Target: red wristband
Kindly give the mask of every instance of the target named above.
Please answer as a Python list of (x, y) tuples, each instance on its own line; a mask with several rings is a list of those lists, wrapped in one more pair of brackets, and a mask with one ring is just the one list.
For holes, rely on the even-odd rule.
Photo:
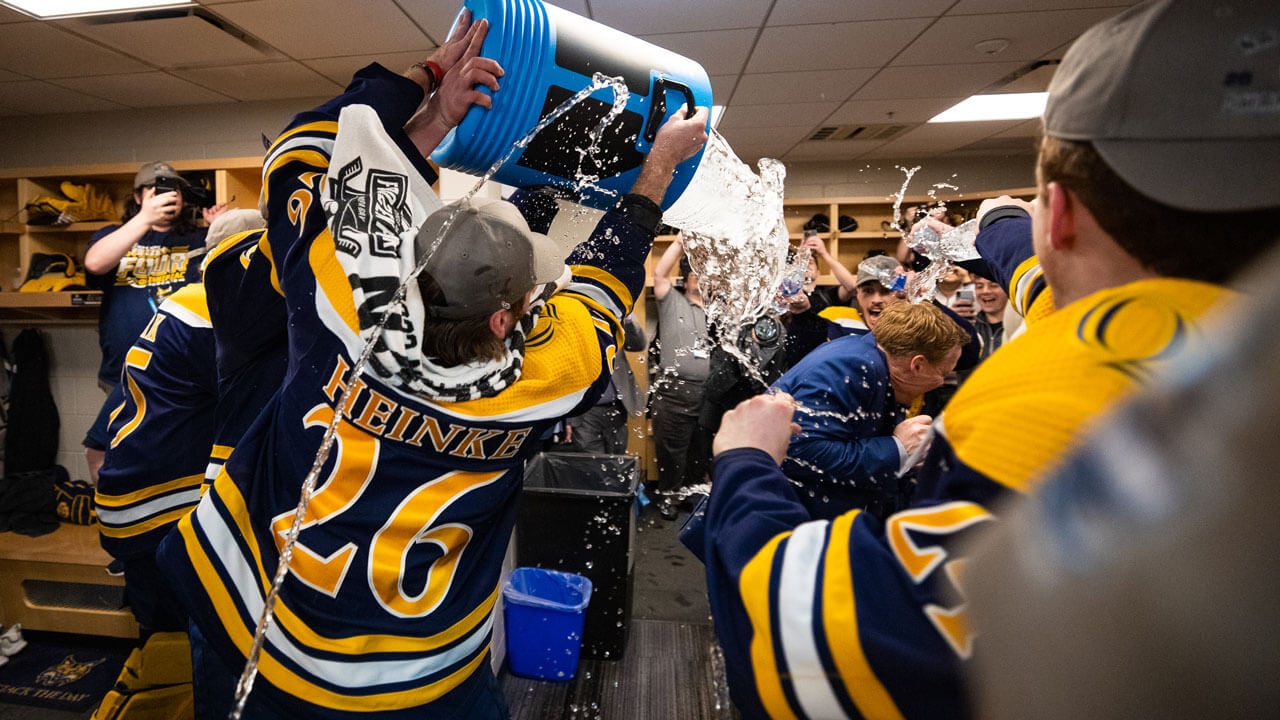
[(423, 63), (424, 66), (432, 76), (433, 80), (433, 89), (438, 89), (442, 83), (444, 72), (439, 64), (430, 60), (428, 60)]

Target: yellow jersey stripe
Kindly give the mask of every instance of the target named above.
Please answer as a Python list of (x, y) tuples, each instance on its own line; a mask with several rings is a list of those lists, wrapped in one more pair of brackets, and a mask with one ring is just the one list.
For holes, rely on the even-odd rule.
[(843, 685), (861, 714), (868, 719), (886, 719), (897, 720), (903, 717), (889, 693), (870, 666), (862, 648), (857, 618), (856, 596), (849, 550), (849, 540), (853, 525), (860, 511), (842, 514), (832, 521), (829, 539), (824, 561), (824, 581), (822, 585), (823, 624), (826, 638), (837, 639), (842, 647), (831, 654)]
[(764, 708), (774, 720), (796, 717), (785, 696), (779, 674), (774, 648), (774, 634), (770, 619), (772, 568), (779, 544), (791, 535), (787, 532), (780, 534), (769, 541), (744, 568), (740, 576), (739, 591), (753, 631), (751, 646), (751, 662), (757, 690)]
[(188, 489), (198, 486), (203, 480), (203, 474), (193, 474), (156, 485), (147, 487), (134, 492), (117, 495), (104, 494), (99, 490), (95, 495), (95, 504), (106, 507), (115, 508), (132, 505), (177, 490)]

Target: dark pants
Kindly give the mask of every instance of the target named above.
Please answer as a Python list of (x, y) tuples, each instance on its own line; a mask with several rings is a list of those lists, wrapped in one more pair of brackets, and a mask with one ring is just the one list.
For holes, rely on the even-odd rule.
[(655, 388), (652, 397), (652, 421), (660, 492), (673, 492), (683, 487), (705, 481), (710, 466), (711, 448), (711, 434), (698, 423), (702, 399), (702, 383), (675, 382), (665, 377)]
[(627, 413), (619, 400), (612, 403), (598, 405), (579, 416), (569, 419), (573, 430), (570, 449), (575, 452), (606, 454), (625, 454), (628, 442), (627, 423)]
[(153, 554), (121, 559), (124, 568), (125, 590), (125, 600), (141, 627), (143, 638), (154, 632), (183, 632), (187, 630), (188, 622), (185, 612), (173, 593), (170, 580), (161, 573)]

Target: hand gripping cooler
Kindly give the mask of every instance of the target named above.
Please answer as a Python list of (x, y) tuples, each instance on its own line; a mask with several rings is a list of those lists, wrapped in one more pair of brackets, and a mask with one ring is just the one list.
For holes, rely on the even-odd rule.
[[(682, 105), (710, 107), (713, 101), (708, 73), (694, 61), (585, 18), (536, 0), (466, 0), (464, 7), (472, 11), (473, 21), (487, 19), (490, 27), (480, 52), (483, 56), (497, 60), (505, 72), (491, 109), (473, 106), (431, 156), (440, 166), (483, 175), (538, 123), (564, 101), (592, 83), (594, 73), (623, 77), (630, 94), (625, 109), (603, 133), (595, 159), (580, 160), (577, 149), (587, 147), (589, 134), (612, 106), (612, 88), (596, 91), (538, 134), (525, 148), (516, 150), (493, 175), (496, 180), (517, 187), (548, 185), (574, 190), (578, 173), (600, 176), (596, 183), (608, 192), (588, 188), (580, 202), (605, 209), (631, 188), (660, 125)], [(685, 190), (702, 156), (701, 152), (678, 166), (662, 204), (665, 209)]]

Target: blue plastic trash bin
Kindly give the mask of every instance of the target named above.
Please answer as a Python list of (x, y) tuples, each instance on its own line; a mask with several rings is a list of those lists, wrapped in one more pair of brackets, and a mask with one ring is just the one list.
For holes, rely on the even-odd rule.
[[(475, 20), (487, 19), (490, 25), (480, 55), (499, 61), (505, 71), (491, 109), (474, 106), (431, 156), (440, 166), (482, 175), (506, 155), (513, 145), (564, 101), (591, 84), (593, 73), (623, 77), (629, 92), (626, 108), (602, 135), (598, 157), (582, 166), (575, 148), (584, 147), (589, 134), (613, 103), (612, 90), (600, 90), (558, 119), (503, 163), (493, 177), (500, 182), (521, 187), (552, 185), (573, 191), (578, 170), (600, 177), (597, 184), (609, 192), (585, 189), (580, 202), (606, 209), (632, 187), (659, 126), (683, 104), (711, 107), (713, 100), (709, 76), (697, 62), (581, 16), (535, 0), (465, 0)], [(702, 156), (701, 152), (678, 166), (662, 204), (665, 209), (685, 190)]]
[(507, 655), (510, 671), (522, 677), (551, 681), (569, 681), (575, 676), (580, 654), (585, 611), (592, 595), (592, 585), (589, 579), (580, 575), (533, 567), (517, 567), (512, 571), (503, 587), (505, 632), (507, 641)]

